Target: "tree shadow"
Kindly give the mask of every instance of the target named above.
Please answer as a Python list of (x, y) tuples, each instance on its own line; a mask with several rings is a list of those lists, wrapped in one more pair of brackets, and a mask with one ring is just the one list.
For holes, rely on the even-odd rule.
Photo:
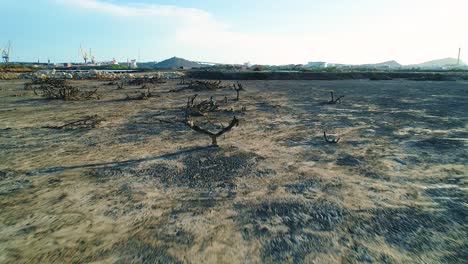
[(180, 155), (188, 154), (199, 151), (213, 149), (217, 149), (217, 147), (209, 146), (205, 146), (203, 147), (195, 147), (157, 156), (138, 159), (120, 161), (110, 162), (95, 163), (70, 166), (58, 166), (39, 169), (26, 172), (26, 176), (35, 176), (43, 174), (48, 174), (60, 172), (77, 169), (88, 168), (110, 167), (131, 166), (141, 163), (149, 161), (163, 160), (176, 157)]
[(52, 99), (40, 97), (41, 98), (34, 98), (22, 99), (16, 100), (11, 104), (26, 104), (43, 103), (47, 103), (54, 100), (52, 100)]

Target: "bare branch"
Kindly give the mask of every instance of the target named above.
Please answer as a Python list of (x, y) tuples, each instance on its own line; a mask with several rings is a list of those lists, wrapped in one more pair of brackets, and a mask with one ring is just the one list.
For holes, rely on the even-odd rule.
[(333, 144), (337, 144), (340, 140), (340, 138), (330, 139), (327, 135), (325, 130), (323, 133), (325, 141), (328, 143)]
[[(203, 115), (201, 111), (210, 109), (217, 106), (214, 101), (212, 96), (209, 102), (204, 100), (201, 104), (194, 105), (194, 101), (198, 94), (196, 94), (188, 98), (187, 105), (185, 112), (185, 118), (184, 122), (188, 127), (197, 132), (207, 135), (211, 138), (212, 142), (211, 146), (218, 146), (217, 139), (219, 137), (225, 133), (229, 131), (235, 126), (239, 125), (239, 120), (234, 116), (229, 125), (223, 128), (219, 131), (215, 133), (201, 127), (195, 124), (191, 117), (194, 113), (198, 115)], [(204, 107), (208, 105), (208, 108)]]
[(103, 120), (102, 118), (101, 118), (97, 115), (93, 115), (91, 116), (86, 116), (81, 119), (71, 122), (65, 124), (60, 126), (47, 126), (44, 128), (57, 129), (62, 129), (69, 128), (73, 129), (84, 128), (94, 128), (100, 124)]
[(186, 115), (185, 123), (188, 127), (197, 132), (207, 135), (211, 138), (212, 142), (211, 146), (218, 146), (217, 139), (219, 137), (225, 133), (231, 130), (234, 126), (238, 126), (239, 122), (239, 120), (234, 116), (229, 125), (228, 126), (223, 128), (219, 131), (215, 133), (212, 132), (202, 128), (194, 123), (194, 121), (189, 117), (191, 116)]
[(214, 100), (213, 96), (211, 96), (209, 101), (207, 100), (202, 101), (201, 103), (195, 104), (194, 101), (197, 96), (197, 94), (195, 94), (195, 95), (188, 98), (187, 105), (187, 109), (192, 113), (191, 115), (203, 116), (205, 114), (204, 113), (216, 111), (219, 107), (219, 106)]
[(344, 95), (339, 97), (336, 99), (334, 99), (334, 92), (332, 91), (330, 91), (331, 96), (331, 100), (327, 102), (329, 103), (327, 104), (335, 104), (339, 102), (341, 102), (341, 100), (344, 96)]

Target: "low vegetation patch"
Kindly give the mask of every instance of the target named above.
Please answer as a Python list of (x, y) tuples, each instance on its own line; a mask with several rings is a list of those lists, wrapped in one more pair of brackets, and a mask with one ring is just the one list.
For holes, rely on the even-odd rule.
[(99, 99), (102, 97), (97, 93), (97, 89), (93, 91), (81, 91), (77, 88), (70, 85), (65, 80), (61, 79), (46, 79), (39, 82), (39, 87), (35, 88), (34, 89), (35, 94), (50, 99), (62, 100), (69, 101), (84, 100)]

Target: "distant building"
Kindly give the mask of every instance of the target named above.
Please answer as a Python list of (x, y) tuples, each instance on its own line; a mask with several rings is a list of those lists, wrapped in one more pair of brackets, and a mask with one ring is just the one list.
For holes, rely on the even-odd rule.
[(326, 62), (309, 62), (306, 66), (306, 67), (311, 68), (326, 68), (328, 67), (328, 63)]
[(129, 69), (130, 68), (136, 68), (138, 67), (137, 63), (135, 59), (129, 61), (127, 61)]
[(191, 67), (185, 66), (182, 66), (178, 67), (172, 67), (173, 70), (178, 70), (176, 69), (183, 70), (189, 70), (193, 68)]

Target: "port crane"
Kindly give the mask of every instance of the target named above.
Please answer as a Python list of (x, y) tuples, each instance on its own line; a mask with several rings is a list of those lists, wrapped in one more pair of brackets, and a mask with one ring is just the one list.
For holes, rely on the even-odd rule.
[(89, 51), (89, 56), (91, 60), (91, 63), (94, 64), (95, 64), (95, 58), (94, 53), (93, 55), (91, 48)]
[(88, 59), (88, 55), (86, 51), (83, 49), (81, 45), (80, 46), (80, 52), (84, 60), (85, 64), (87, 64)]

